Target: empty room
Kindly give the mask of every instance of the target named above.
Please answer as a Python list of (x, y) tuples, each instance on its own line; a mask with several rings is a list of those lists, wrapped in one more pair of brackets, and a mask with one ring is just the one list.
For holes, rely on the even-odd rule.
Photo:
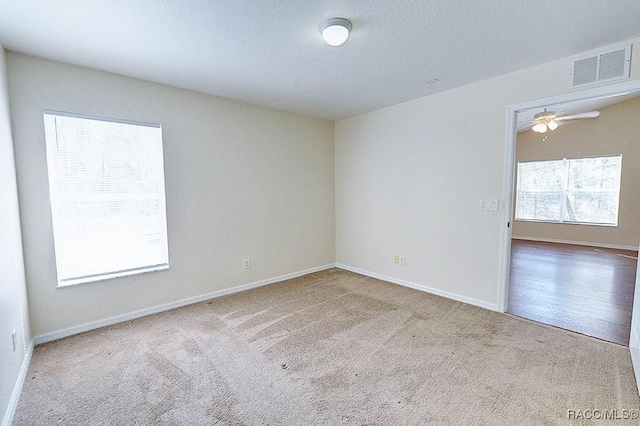
[[(637, 266), (640, 226), (638, 189), (640, 64), (640, 3), (631, 0), (516, 3), (491, 0), (481, 2), (167, 1), (163, 2), (0, 0), (0, 417), (3, 425), (97, 424), (417, 424), (580, 424), (585, 421), (633, 424), (640, 414), (640, 301)], [(585, 323), (615, 335), (615, 339), (573, 325)], [(601, 262), (610, 254), (625, 265), (623, 270)], [(587, 177), (571, 170), (599, 170)], [(557, 245), (572, 250), (548, 254)]]

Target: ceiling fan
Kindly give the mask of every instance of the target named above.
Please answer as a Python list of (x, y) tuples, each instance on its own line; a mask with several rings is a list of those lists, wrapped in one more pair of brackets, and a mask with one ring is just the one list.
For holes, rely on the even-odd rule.
[(596, 118), (600, 115), (599, 111), (594, 111), (565, 115), (558, 115), (553, 111), (547, 111), (546, 109), (542, 112), (535, 114), (532, 123), (533, 124), (532, 131), (539, 133), (545, 133), (549, 130), (552, 131), (558, 128), (561, 122), (575, 120)]

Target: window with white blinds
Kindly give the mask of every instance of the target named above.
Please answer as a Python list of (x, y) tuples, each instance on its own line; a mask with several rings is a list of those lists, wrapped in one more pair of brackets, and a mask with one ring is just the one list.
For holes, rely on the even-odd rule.
[(160, 124), (138, 123), (45, 110), (44, 117), (49, 182), (58, 284), (64, 286), (168, 268), (168, 254), (162, 140)]
[(518, 179), (516, 203), (516, 220), (615, 226), (618, 221), (619, 198), (621, 179), (622, 155), (611, 155), (609, 156), (523, 162), (518, 162)]

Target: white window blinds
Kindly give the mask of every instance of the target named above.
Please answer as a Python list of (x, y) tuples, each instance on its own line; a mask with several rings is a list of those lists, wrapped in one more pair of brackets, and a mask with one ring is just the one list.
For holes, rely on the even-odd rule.
[(516, 220), (524, 220), (616, 226), (618, 218), (619, 198), (622, 162), (621, 155), (554, 160), (523, 162), (518, 163), (518, 182), (516, 202)]
[(50, 111), (45, 111), (44, 117), (50, 192), (58, 283), (61, 286), (168, 268), (168, 253), (161, 127), (156, 124), (136, 123)]

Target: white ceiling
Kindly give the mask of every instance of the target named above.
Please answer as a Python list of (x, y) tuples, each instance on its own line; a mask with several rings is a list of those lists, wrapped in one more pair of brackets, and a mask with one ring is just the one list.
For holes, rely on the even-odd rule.
[[(467, 1), (403, 0), (263, 0), (0, 0), (0, 41), (7, 49), (51, 59), (327, 119), (340, 119), (618, 42), (640, 36), (640, 0), (548, 0), (526, 1), (500, 0)], [(353, 31), (348, 41), (340, 47), (330, 47), (323, 42), (318, 27), (324, 19), (343, 16), (353, 22)], [(440, 79), (435, 85), (425, 83), (432, 78)]]

